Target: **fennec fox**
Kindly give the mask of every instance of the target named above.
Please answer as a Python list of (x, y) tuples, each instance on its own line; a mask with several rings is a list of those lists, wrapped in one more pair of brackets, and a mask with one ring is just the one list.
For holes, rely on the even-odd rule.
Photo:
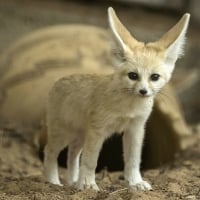
[[(78, 189), (92, 188), (96, 190), (99, 189), (95, 181), (95, 170), (99, 153), (105, 139), (111, 136), (114, 132), (123, 133), (123, 146), (125, 167), (124, 170), (124, 176), (131, 190), (151, 190), (151, 185), (143, 180), (140, 171), (141, 153), (144, 134), (145, 124), (152, 110), (153, 102), (154, 97), (166, 83), (170, 80), (176, 61), (182, 53), (187, 28), (190, 16), (189, 14), (185, 14), (177, 24), (159, 40), (155, 42), (145, 43), (137, 41), (122, 24), (116, 15), (113, 9), (109, 7), (108, 12), (109, 23), (112, 35), (114, 47), (112, 56), (115, 57), (118, 63), (114, 72), (108, 75), (74, 75), (63, 78), (56, 82), (49, 94), (47, 109), (47, 118), (48, 138), (47, 145), (45, 149), (45, 160), (44, 162), (46, 179), (51, 183), (61, 185), (58, 174), (57, 163), (57, 157), (60, 151), (66, 146), (68, 146), (67, 181), (69, 185), (76, 183)], [(82, 151), (82, 153), (79, 171), (79, 159)]]

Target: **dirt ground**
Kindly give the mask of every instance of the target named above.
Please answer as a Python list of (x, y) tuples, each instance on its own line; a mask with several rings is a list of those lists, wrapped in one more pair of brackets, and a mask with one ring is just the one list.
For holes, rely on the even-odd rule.
[[(195, 133), (194, 137), (196, 141), (195, 145), (177, 155), (176, 160), (168, 165), (155, 169), (148, 170), (143, 172), (145, 179), (149, 181), (152, 185), (154, 191), (142, 192), (135, 191), (133, 194), (129, 192), (124, 180), (121, 172), (109, 173), (105, 170), (98, 174), (97, 175), (97, 182), (101, 189), (100, 193), (92, 190), (78, 191), (75, 188), (66, 186), (62, 187), (56, 186), (46, 183), (42, 175), (42, 165), (34, 148), (18, 134), (5, 136), (1, 137), (0, 154), (0, 200), (57, 200), (66, 199), (77, 200), (81, 199), (88, 200), (101, 200), (105, 199), (114, 200), (126, 200), (130, 199), (153, 200), (165, 199), (168, 200), (177, 200), (181, 199), (186, 200), (195, 200), (200, 199), (200, 161), (199, 157), (200, 153), (200, 133)], [(65, 178), (66, 169), (61, 169), (61, 180), (65, 183), (64, 176)]]
[[(130, 199), (153, 200), (157, 200), (161, 199), (172, 200), (180, 199), (187, 200), (195, 200), (200, 199), (200, 128), (196, 128), (193, 136), (195, 144), (183, 152), (177, 155), (173, 162), (159, 168), (143, 171), (144, 177), (152, 184), (153, 190), (146, 192), (138, 192), (130, 193), (126, 185), (121, 172), (110, 173), (105, 170), (97, 175), (97, 182), (101, 189), (100, 193), (92, 190), (78, 191), (75, 188), (66, 186), (62, 187), (55, 186), (45, 182), (42, 173), (42, 163), (39, 159), (35, 146), (29, 141), (23, 135), (11, 132), (5, 133), (0, 130), (0, 200), (51, 200), (56, 200), (67, 199), (78, 200), (82, 199), (87, 200), (92, 199), (101, 200), (105, 199), (112, 200)], [(0, 3), (0, 52), (18, 38), (25, 34), (38, 28), (59, 23), (88, 23), (106, 27), (107, 20), (105, 14), (107, 5), (92, 5), (92, 7), (86, 4), (63, 1), (49, 1), (46, 5), (47, 0), (42, 1), (20, 0), (2, 0)], [(145, 16), (149, 16), (155, 22), (154, 29), (154, 34), (150, 35), (150, 39), (154, 37), (171, 25), (176, 21), (177, 17), (164, 14), (164, 16), (160, 13), (153, 14), (149, 11), (145, 11), (140, 8), (135, 10), (131, 15), (128, 7), (123, 7), (119, 12), (123, 19), (130, 25), (130, 29), (133, 29), (131, 19), (137, 17), (136, 23), (139, 27), (136, 31), (141, 38), (145, 38), (148, 31), (152, 29), (152, 24), (146, 21)], [(186, 117), (190, 123), (199, 123), (199, 87), (197, 83), (191, 90), (188, 90), (188, 96), (183, 96), (183, 92), (178, 94), (182, 99), (183, 107), (185, 106)], [(200, 33), (194, 29), (190, 34), (191, 37), (189, 47), (194, 53), (188, 54), (191, 61), (180, 62), (185, 70), (190, 64), (190, 70), (199, 67), (199, 60), (195, 58), (200, 53), (198, 34)], [(61, 169), (61, 178), (64, 182), (65, 169)], [(186, 98), (192, 94), (196, 94), (196, 98)], [(187, 108), (189, 103), (192, 109)], [(160, 22), (165, 20), (165, 25)], [(127, 8), (129, 12), (124, 12)], [(88, 17), (88, 15), (93, 16), (95, 17)]]

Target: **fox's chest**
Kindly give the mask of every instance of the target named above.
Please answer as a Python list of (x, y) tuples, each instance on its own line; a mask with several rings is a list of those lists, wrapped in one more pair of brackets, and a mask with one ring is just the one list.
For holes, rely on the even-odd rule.
[(129, 102), (125, 103), (118, 108), (121, 109), (121, 112), (118, 112), (122, 115), (118, 117), (121, 117), (133, 119), (139, 117), (143, 117), (149, 116), (150, 112), (151, 113), (153, 105), (153, 98), (139, 98), (132, 101), (130, 100)]
[(116, 132), (120, 133), (126, 130), (126, 128), (130, 126), (130, 122), (131, 123), (139, 118), (143, 118), (145, 122), (146, 120), (150, 114), (152, 109), (153, 101), (148, 101), (150, 102), (146, 102), (140, 105), (137, 104), (137, 106), (135, 105), (130, 105), (130, 107), (128, 108), (121, 108), (121, 112), (114, 114), (108, 119), (106, 121), (106, 127), (107, 131), (112, 132)]
[(153, 105), (153, 100), (152, 102), (150, 101), (139, 105), (137, 105), (139, 104), (135, 105), (129, 109), (127, 109), (127, 111), (125, 113), (125, 117), (133, 119), (139, 117), (144, 117), (149, 116), (150, 112), (151, 113)]
[(119, 118), (114, 118), (107, 122), (107, 124), (105, 124), (104, 129), (105, 129), (104, 131), (106, 134), (111, 133), (122, 133), (126, 128), (129, 124), (130, 123), (130, 119), (129, 118), (125, 118), (117, 117)]

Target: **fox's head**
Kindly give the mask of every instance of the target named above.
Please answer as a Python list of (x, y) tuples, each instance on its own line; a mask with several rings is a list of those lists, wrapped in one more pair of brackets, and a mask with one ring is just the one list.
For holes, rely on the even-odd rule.
[(114, 45), (112, 49), (112, 53), (117, 63), (115, 74), (122, 82), (122, 87), (135, 94), (145, 97), (151, 96), (156, 94), (170, 79), (175, 66), (176, 61), (183, 53), (183, 49), (185, 38), (186, 31), (189, 23), (190, 14), (185, 14), (176, 25), (169, 30), (162, 38), (155, 42), (144, 43), (137, 40), (133, 37), (120, 21), (116, 15), (114, 10), (110, 7), (108, 10), (109, 23), (112, 34)]

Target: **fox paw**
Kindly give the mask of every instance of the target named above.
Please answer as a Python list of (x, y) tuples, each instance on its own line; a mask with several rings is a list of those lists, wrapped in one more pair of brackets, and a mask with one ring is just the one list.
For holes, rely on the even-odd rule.
[(130, 185), (129, 187), (131, 192), (132, 191), (145, 191), (152, 190), (152, 188), (150, 184), (149, 183), (145, 181), (142, 181), (133, 185)]
[(56, 177), (47, 177), (46, 180), (46, 182), (50, 183), (54, 185), (61, 186), (62, 188), (63, 184), (61, 184), (59, 179)]
[(89, 189), (93, 189), (99, 191), (99, 188), (96, 183), (90, 183), (92, 184), (84, 183), (79, 183), (79, 182), (75, 185), (78, 187), (76, 188), (80, 190)]
[(63, 187), (63, 184), (59, 183), (61, 182), (53, 181), (46, 181), (54, 185), (56, 185), (62, 187)]

